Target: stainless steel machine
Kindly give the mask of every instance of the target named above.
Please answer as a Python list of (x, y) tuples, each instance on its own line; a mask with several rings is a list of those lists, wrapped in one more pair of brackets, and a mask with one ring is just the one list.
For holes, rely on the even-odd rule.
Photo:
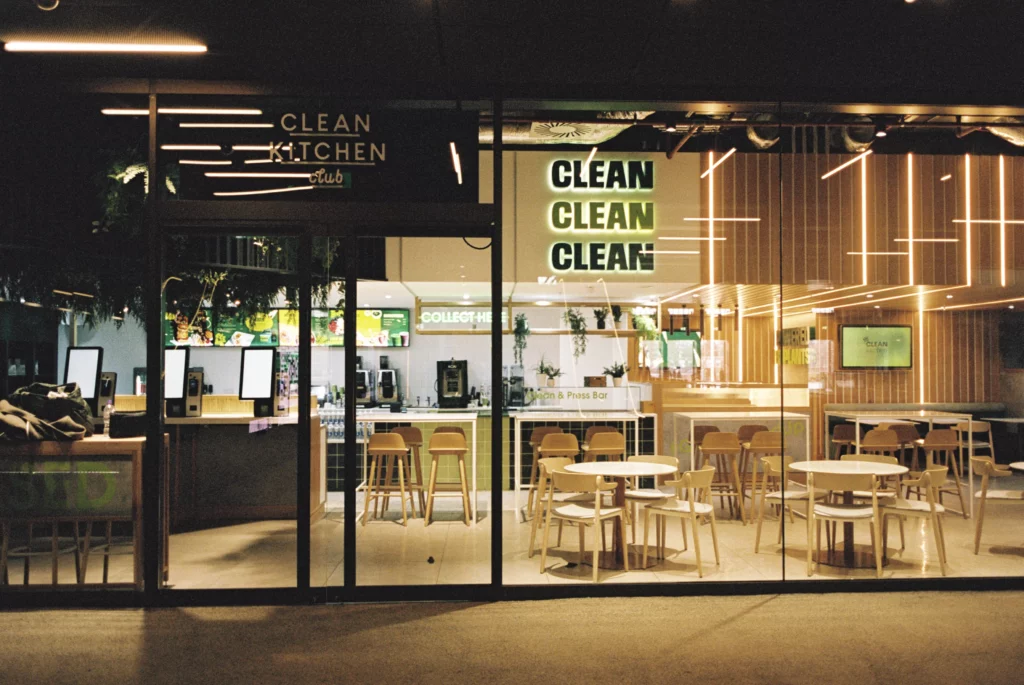
[(371, 372), (369, 370), (362, 368), (362, 358), (357, 355), (356, 368), (356, 386), (355, 390), (356, 394), (356, 404), (366, 406), (373, 404)]
[(525, 406), (525, 381), (524, 370), (521, 365), (503, 366), (503, 377), (504, 405), (507, 407), (521, 407)]
[(380, 368), (377, 373), (376, 401), (378, 405), (387, 405), (394, 404), (399, 402), (399, 392), (397, 371), (390, 368), (388, 357), (382, 355), (380, 358)]
[(437, 376), (438, 408), (466, 408), (469, 404), (468, 381), (468, 361), (451, 359), (450, 361), (437, 361)]
[(202, 417), (202, 406), (204, 390), (204, 371), (190, 370), (187, 375), (187, 382), (185, 402), (185, 416), (190, 417)]

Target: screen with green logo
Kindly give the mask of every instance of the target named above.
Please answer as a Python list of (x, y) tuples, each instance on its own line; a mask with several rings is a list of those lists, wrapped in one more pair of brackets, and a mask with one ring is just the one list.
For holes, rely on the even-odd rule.
[(912, 365), (912, 330), (910, 326), (886, 326), (870, 325), (864, 326), (844, 325), (840, 327), (841, 369), (909, 369)]

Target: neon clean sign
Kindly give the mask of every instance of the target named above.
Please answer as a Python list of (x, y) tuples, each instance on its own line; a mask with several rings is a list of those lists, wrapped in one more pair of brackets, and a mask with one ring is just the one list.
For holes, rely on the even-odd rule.
[[(648, 272), (654, 271), (654, 242), (649, 242), (655, 228), (655, 207), (652, 201), (633, 201), (579, 200), (572, 198), (553, 202), (550, 207), (549, 227), (556, 232), (568, 234), (565, 241), (553, 243), (550, 249), (550, 266), (556, 272), (583, 271)], [(571, 193), (575, 191), (603, 191), (637, 193), (648, 192), (654, 189), (654, 163), (650, 160), (594, 160), (586, 167), (581, 160), (555, 160), (550, 167), (550, 188), (557, 193)], [(582, 232), (587, 234), (584, 242)]]

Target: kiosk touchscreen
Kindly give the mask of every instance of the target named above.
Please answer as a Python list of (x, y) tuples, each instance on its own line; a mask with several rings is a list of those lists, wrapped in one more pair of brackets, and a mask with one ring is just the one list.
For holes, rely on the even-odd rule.
[(95, 416), (99, 413), (97, 404), (100, 391), (100, 378), (102, 365), (103, 347), (69, 347), (67, 351), (63, 384), (76, 383), (81, 391), (82, 397), (86, 400)]
[(276, 350), (261, 348), (243, 348), (242, 353), (242, 358), (239, 388), (239, 400), (254, 400), (254, 415), (258, 417), (268, 417), (274, 415), (276, 388), (275, 378), (277, 369)]
[(165, 349), (164, 362), (164, 375), (163, 392), (167, 417), (185, 417), (185, 409), (186, 377), (189, 360), (189, 349), (185, 347), (172, 347)]

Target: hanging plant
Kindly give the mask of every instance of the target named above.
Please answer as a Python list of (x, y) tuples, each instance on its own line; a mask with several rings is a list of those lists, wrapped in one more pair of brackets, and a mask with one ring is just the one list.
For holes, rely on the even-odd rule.
[(658, 336), (658, 330), (656, 322), (652, 316), (645, 314), (633, 314), (633, 326), (637, 333), (637, 337), (641, 340), (655, 340)]
[(527, 345), (527, 338), (530, 334), (529, 326), (525, 312), (515, 315), (513, 332), (514, 336), (514, 359), (516, 364), (523, 365), (523, 354)]
[(572, 336), (574, 360), (578, 360), (586, 351), (587, 340), (586, 327), (586, 320), (579, 310), (574, 308), (568, 308), (564, 314), (563, 319), (569, 327)]

